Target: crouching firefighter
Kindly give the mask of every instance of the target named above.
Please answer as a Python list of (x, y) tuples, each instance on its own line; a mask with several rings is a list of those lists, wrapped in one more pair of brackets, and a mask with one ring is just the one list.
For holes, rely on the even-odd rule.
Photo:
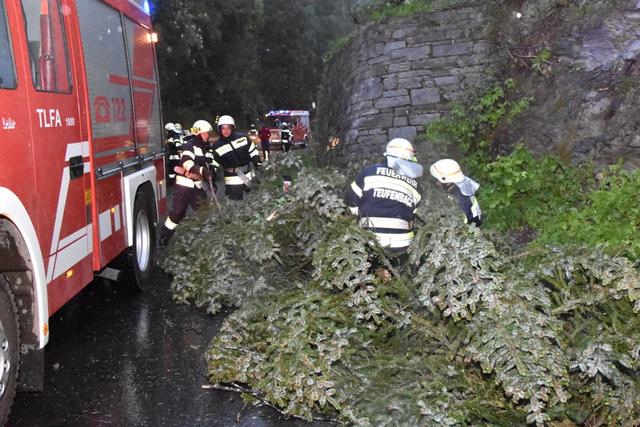
[(219, 118), (217, 123), (218, 127), (219, 139), (212, 145), (213, 159), (213, 165), (216, 167), (222, 167), (224, 172), (225, 194), (229, 199), (236, 200), (242, 200), (244, 193), (249, 190), (253, 176), (253, 172), (250, 168), (251, 164), (257, 169), (261, 163), (258, 150), (254, 144), (250, 142), (246, 136), (240, 133), (235, 132), (235, 120), (230, 116), (224, 115)]
[(362, 227), (370, 229), (375, 233), (380, 245), (386, 249), (391, 255), (402, 255), (410, 245), (414, 236), (414, 220), (416, 210), (421, 200), (421, 196), (416, 178), (422, 176), (423, 168), (417, 162), (413, 145), (408, 140), (401, 138), (396, 138), (388, 142), (384, 155), (386, 159), (384, 163), (374, 164), (363, 169), (346, 192), (345, 198), (351, 212), (359, 218), (359, 222)]
[(476, 181), (464, 175), (458, 163), (452, 159), (441, 159), (433, 164), (430, 168), (430, 172), (433, 177), (437, 179), (439, 187), (447, 192), (449, 198), (455, 199), (458, 205), (464, 214), (464, 222), (470, 224), (474, 224), (479, 227), (482, 223), (482, 213), (477, 199), (475, 195), (480, 186)]
[(211, 124), (204, 120), (197, 120), (191, 130), (192, 134), (185, 139), (182, 145), (182, 153), (179, 163), (175, 168), (176, 176), (176, 184), (173, 191), (172, 208), (161, 230), (159, 243), (162, 248), (166, 246), (175, 229), (185, 216), (190, 205), (195, 211), (199, 206), (201, 201), (207, 198), (203, 188), (204, 182), (211, 174), (210, 169), (211, 159), (207, 154), (209, 150), (209, 134), (213, 130)]

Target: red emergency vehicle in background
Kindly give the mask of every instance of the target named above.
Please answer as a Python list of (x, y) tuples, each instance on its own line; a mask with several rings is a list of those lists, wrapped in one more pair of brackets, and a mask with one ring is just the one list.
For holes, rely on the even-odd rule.
[(97, 272), (124, 273), (130, 284), (139, 285), (147, 278), (155, 261), (155, 224), (166, 211), (166, 191), (159, 92), (154, 42), (148, 6), (144, 0), (0, 0), (0, 425), (6, 421), (17, 388), (36, 389), (42, 386), (44, 358), (42, 349), (49, 340), (49, 317), (89, 283)]
[(310, 135), (309, 111), (303, 110), (276, 110), (268, 112), (265, 116), (267, 120), (267, 126), (269, 127), (271, 134), (270, 140), (272, 144), (278, 145), (281, 141), (280, 134), (282, 123), (287, 123), (288, 127), (292, 132), (293, 136), (293, 145), (298, 146), (305, 147), (309, 141)]

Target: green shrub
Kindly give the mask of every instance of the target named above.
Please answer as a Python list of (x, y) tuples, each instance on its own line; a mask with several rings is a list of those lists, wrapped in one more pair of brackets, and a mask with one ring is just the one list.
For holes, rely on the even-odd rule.
[(465, 169), (472, 174), (478, 172), (491, 158), (491, 142), (499, 125), (505, 125), (509, 123), (528, 106), (532, 99), (527, 97), (512, 100), (515, 83), (511, 78), (502, 83), (487, 90), (478, 97), (472, 99), (465, 104), (458, 104), (453, 107), (449, 117), (434, 122), (426, 127), (426, 134), (429, 139), (454, 145), (463, 152)]
[(629, 172), (613, 167), (607, 171), (595, 188), (583, 196), (585, 203), (579, 204), (573, 208), (560, 210), (540, 227), (539, 241), (543, 243), (565, 243), (569, 241), (593, 246), (604, 245), (609, 253), (624, 255), (633, 259), (640, 259), (640, 234), (638, 229), (640, 225), (640, 172)]
[(577, 167), (565, 166), (556, 158), (546, 156), (539, 160), (535, 159), (526, 148), (519, 146), (508, 156), (501, 156), (494, 161), (481, 166), (478, 177), (481, 184), (481, 191), (479, 197), (487, 225), (501, 230), (518, 229), (525, 227), (542, 230), (552, 218), (566, 211), (573, 211), (587, 202), (585, 190), (593, 187), (593, 168), (589, 165)]

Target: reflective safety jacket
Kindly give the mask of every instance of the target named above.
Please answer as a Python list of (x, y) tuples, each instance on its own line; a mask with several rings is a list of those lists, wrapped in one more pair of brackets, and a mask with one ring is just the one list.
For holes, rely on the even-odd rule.
[(179, 161), (181, 157), (182, 145), (183, 138), (181, 133), (176, 132), (172, 131), (169, 131), (167, 141), (168, 147), (169, 160), (174, 160)]
[(376, 235), (381, 246), (386, 247), (393, 252), (397, 253), (404, 252), (410, 244), (414, 236), (413, 225), (416, 210), (421, 200), (421, 197), (416, 180), (400, 174), (393, 169), (383, 164), (375, 164), (364, 169), (346, 191), (346, 201), (352, 213), (358, 216), (360, 225), (373, 231)]
[(479, 204), (475, 195), (465, 196), (457, 186), (452, 186), (451, 188), (449, 197), (455, 199), (465, 216), (465, 223), (472, 223), (479, 227), (482, 224), (481, 211)]
[(208, 141), (203, 141), (200, 136), (190, 135), (185, 138), (181, 146), (182, 152), (179, 164), (186, 172), (183, 174), (177, 174), (176, 179), (176, 184), (179, 185), (192, 188), (202, 188), (202, 180), (189, 178), (185, 175), (194, 173), (199, 175), (203, 175), (203, 168), (208, 168), (212, 163), (212, 156), (209, 150), (209, 145)]
[(241, 185), (245, 184), (243, 180), (239, 175), (239, 171), (243, 173), (248, 179), (252, 179), (252, 173), (248, 167), (251, 162), (256, 166), (260, 165), (259, 151), (253, 143), (243, 134), (234, 132), (227, 138), (220, 136), (219, 140), (213, 144), (212, 149), (214, 167), (222, 167), (224, 171), (224, 179), (225, 185)]
[(293, 137), (291, 130), (287, 129), (283, 129), (280, 131), (281, 139), (281, 143), (292, 143)]

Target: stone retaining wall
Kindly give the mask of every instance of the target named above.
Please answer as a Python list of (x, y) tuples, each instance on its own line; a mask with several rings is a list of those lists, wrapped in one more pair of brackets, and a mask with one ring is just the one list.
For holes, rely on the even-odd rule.
[(483, 6), (468, 6), (411, 17), (395, 18), (381, 24), (370, 24), (355, 34), (350, 44), (333, 59), (328, 69), (319, 104), (318, 118), (320, 143), (326, 143), (332, 138), (338, 138), (343, 145), (341, 153), (349, 158), (365, 156), (383, 146), (390, 138), (403, 137), (413, 140), (425, 126), (443, 115), (463, 92), (480, 81), (488, 64), (487, 17)]

